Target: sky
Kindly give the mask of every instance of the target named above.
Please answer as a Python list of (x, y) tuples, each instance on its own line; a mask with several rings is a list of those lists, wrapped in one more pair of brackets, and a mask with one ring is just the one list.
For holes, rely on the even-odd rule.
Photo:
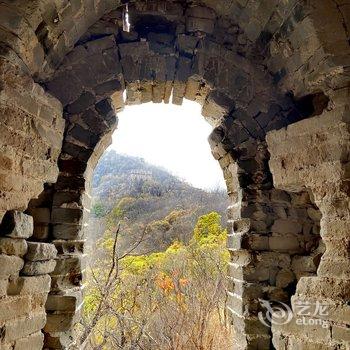
[(207, 190), (225, 187), (222, 171), (217, 161), (213, 158), (207, 139), (212, 129), (201, 114), (201, 106), (197, 103), (185, 100), (182, 106), (177, 106), (170, 104), (158, 104), (150, 103), (126, 107), (122, 112), (118, 113), (119, 122), (118, 127), (113, 136), (113, 141), (109, 149), (113, 149), (122, 154), (140, 157), (152, 164), (160, 166), (194, 186)]

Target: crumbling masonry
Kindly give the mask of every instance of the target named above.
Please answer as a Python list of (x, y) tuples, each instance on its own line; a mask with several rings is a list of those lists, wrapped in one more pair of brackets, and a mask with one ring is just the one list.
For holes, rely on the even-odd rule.
[[(74, 335), (74, 324), (79, 320), (82, 302), (84, 259), (84, 227), (89, 208), (89, 181), (96, 162), (108, 144), (117, 122), (116, 114), (123, 106), (148, 102), (181, 104), (184, 98), (201, 103), (203, 116), (214, 126), (209, 142), (214, 156), (222, 166), (230, 199), (228, 247), (231, 253), (229, 308), (235, 332), (235, 349), (350, 349), (350, 200), (350, 2), (346, 0), (276, 0), (130, 1), (128, 5), (131, 31), (123, 31), (125, 5), (118, 0), (2, 0), (0, 6), (0, 214), (0, 349), (78, 349), (79, 345)], [(299, 303), (326, 303), (329, 312), (313, 316), (325, 320), (325, 328), (318, 324), (303, 326), (295, 323), (264, 325), (257, 317), (263, 309), (258, 298), (291, 305), (296, 319)]]

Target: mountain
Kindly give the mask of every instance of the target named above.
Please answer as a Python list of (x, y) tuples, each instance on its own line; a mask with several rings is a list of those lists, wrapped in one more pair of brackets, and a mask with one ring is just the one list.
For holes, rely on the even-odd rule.
[(192, 186), (161, 168), (150, 164), (139, 158), (118, 154), (112, 150), (102, 156), (94, 171), (92, 183), (92, 194), (93, 198), (92, 215), (89, 225), (89, 235), (95, 241), (103, 234), (107, 220), (121, 223), (121, 246), (125, 251), (144, 235), (144, 240), (137, 250), (138, 253), (142, 253), (166, 249), (173, 241), (178, 240), (188, 242), (193, 232), (193, 228), (199, 216), (214, 211), (221, 213), (223, 224), (226, 219), (225, 214), (228, 203), (227, 194), (223, 191), (209, 192)]

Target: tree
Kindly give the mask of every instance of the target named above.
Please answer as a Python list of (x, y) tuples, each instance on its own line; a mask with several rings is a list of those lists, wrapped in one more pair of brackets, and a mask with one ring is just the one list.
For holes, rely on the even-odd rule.
[(210, 243), (219, 242), (226, 238), (226, 230), (221, 227), (221, 216), (216, 212), (210, 212), (210, 213), (200, 216), (195, 226), (193, 238), (199, 243)]
[(226, 274), (228, 255), (225, 244), (226, 231), (220, 226), (220, 214), (210, 213), (200, 217), (193, 233), (193, 238), (188, 245), (176, 240), (165, 251), (141, 255), (133, 255), (134, 249), (120, 255), (118, 247), (118, 238), (120, 234), (120, 226), (111, 223), (99, 245), (104, 253), (90, 272), (92, 277), (87, 285), (87, 293), (81, 332), (82, 349), (167, 350), (214, 350), (231, 348), (233, 337), (226, 318), (227, 285)]

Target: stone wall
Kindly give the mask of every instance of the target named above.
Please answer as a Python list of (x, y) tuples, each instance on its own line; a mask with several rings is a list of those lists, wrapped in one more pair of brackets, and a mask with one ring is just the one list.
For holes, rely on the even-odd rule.
[(228, 152), (215, 143), (215, 129), (211, 139), (215, 157), (223, 168), (228, 187), (231, 204), (228, 210), (228, 248), (231, 254), (231, 262), (229, 266), (229, 309), (232, 315), (238, 348), (269, 349), (271, 342), (271, 330), (258, 319), (259, 312), (264, 312), (264, 306), (260, 300), (280, 301), (289, 304), (300, 277), (315, 275), (324, 248), (319, 235), (319, 231), (321, 214), (310, 198), (308, 193), (304, 191), (296, 193), (275, 189), (268, 166), (269, 154), (266, 143), (251, 139), (237, 146), (234, 151)]
[(25, 210), (30, 199), (37, 196), (42, 191), (44, 182), (55, 182), (58, 174), (57, 160), (62, 146), (64, 123), (62, 116), (62, 106), (60, 102), (51, 96), (28, 75), (23, 64), (14, 52), (3, 46), (0, 49), (0, 145), (0, 220), (7, 210), (14, 209)]
[(3, 219), (0, 229), (0, 328), (0, 341), (1, 349), (39, 349), (43, 347), (44, 336), (41, 331), (46, 322), (45, 304), (50, 290), (50, 273), (54, 270), (56, 263), (55, 259), (57, 254), (55, 246), (49, 243), (38, 243), (30, 241), (33, 233), (33, 217), (16, 211), (8, 211)]
[[(39, 350), (42, 346), (42, 327), (45, 333), (45, 348), (62, 349), (76, 345), (72, 329), (81, 311), (84, 263), (84, 226), (89, 210), (89, 181), (93, 168), (109, 141), (117, 121), (116, 114), (123, 106), (148, 102), (181, 104), (184, 98), (201, 103), (203, 115), (214, 127), (210, 140), (213, 154), (222, 167), (230, 198), (228, 247), (231, 253), (229, 307), (236, 332), (237, 348), (245, 349), (321, 348), (320, 338), (325, 349), (344, 349), (348, 338), (347, 306), (349, 266), (348, 138), (349, 62), (349, 4), (338, 0), (251, 0), (187, 2), (163, 1), (130, 1), (131, 32), (123, 31), (123, 8), (118, 1), (101, 0), (62, 1), (44, 0), (3, 0), (0, 6), (0, 221), (4, 217), (0, 232), (0, 258), (4, 262), (0, 282), (0, 324), (0, 347), (20, 349), (24, 342)], [(258, 298), (295, 304), (299, 301), (324, 299), (332, 305), (328, 329), (317, 327), (305, 336), (297, 327), (263, 327), (257, 317), (262, 308)], [(49, 271), (51, 275), (51, 286), (44, 314), (43, 307), (48, 293)], [(19, 227), (26, 228), (25, 238), (18, 235)], [(18, 227), (12, 235), (10, 227)]]
[(326, 249), (317, 271), (317, 277), (302, 277), (297, 286), (296, 293), (292, 299), (292, 305), (295, 313), (299, 303), (309, 303), (313, 305), (317, 302), (328, 305), (327, 315), (315, 316), (326, 321), (325, 327), (311, 327), (305, 332), (305, 326), (299, 326), (292, 322), (288, 325), (274, 328), (274, 345), (282, 348), (288, 344), (293, 347), (329, 349), (339, 348), (346, 349), (349, 344), (350, 336), (350, 308), (348, 302), (350, 295), (349, 272), (349, 170), (349, 150), (350, 140), (349, 125), (350, 121), (349, 96), (349, 89), (338, 92), (336, 107), (330, 111), (324, 112), (321, 116), (306, 120), (291, 126), (283, 130), (271, 132), (267, 139), (272, 156), (270, 163), (275, 182), (277, 187), (294, 191), (307, 188), (312, 192), (316, 203), (322, 214), (320, 233)]

